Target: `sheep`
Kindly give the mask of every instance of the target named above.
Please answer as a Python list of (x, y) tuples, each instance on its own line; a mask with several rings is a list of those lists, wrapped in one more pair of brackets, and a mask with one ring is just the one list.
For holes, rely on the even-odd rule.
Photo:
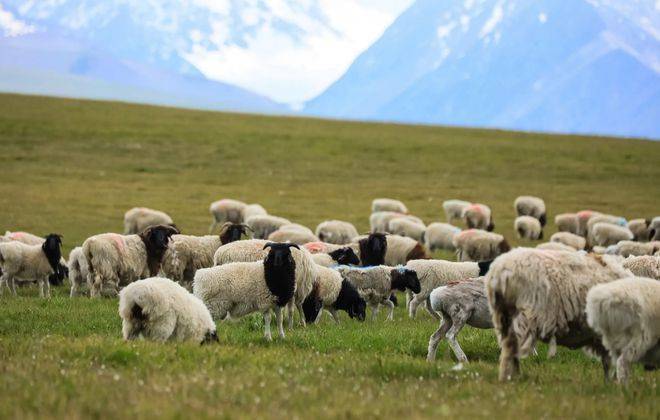
[(0, 244), (0, 267), (2, 274), (0, 278), (0, 294), (4, 284), (16, 296), (16, 281), (37, 281), (40, 286), (40, 296), (50, 298), (50, 286), (49, 277), (53, 274), (60, 276), (64, 275), (60, 261), (62, 257), (61, 252), (61, 236), (57, 234), (49, 234), (41, 245), (27, 245), (21, 242), (14, 241)]
[(317, 264), (326, 267), (331, 267), (337, 265), (359, 265), (360, 261), (357, 255), (353, 249), (349, 247), (344, 247), (327, 253), (316, 253), (312, 254), (312, 259)]
[(453, 243), (457, 251), (457, 257), (458, 261), (480, 261), (491, 260), (502, 254), (507, 252), (511, 249), (505, 238), (501, 235), (495, 233), (474, 229), (470, 229), (461, 232), (454, 237)]
[(44, 243), (44, 238), (30, 233), (26, 232), (19, 231), (15, 232), (6, 231), (5, 235), (2, 238), (1, 242), (17, 241), (23, 243), (27, 245), (40, 245)]
[(328, 243), (319, 241), (306, 243), (304, 246), (311, 254), (320, 253), (330, 253), (337, 250), (348, 247), (354, 250), (355, 253), (359, 252), (358, 240), (353, 239), (355, 241), (345, 245), (332, 244)]
[(649, 229), (649, 235), (648, 240), (651, 241), (655, 241), (660, 240), (660, 216), (656, 216), (658, 217), (653, 218), (650, 224)]
[(207, 268), (213, 266), (213, 257), (218, 248), (222, 245), (240, 240), (242, 235), (246, 235), (247, 226), (243, 224), (235, 224), (227, 221), (222, 227), (219, 235), (196, 236), (176, 234), (172, 236), (171, 242), (162, 258), (161, 271), (165, 277), (177, 282), (187, 288), (191, 287), (195, 271), (201, 268)]
[[(387, 245), (384, 257), (384, 265), (395, 266), (405, 264), (407, 261), (421, 259), (426, 259), (430, 258), (427, 251), (423, 245), (412, 239), (395, 235), (387, 235), (386, 238)], [(362, 258), (362, 254), (360, 254), (360, 258)]]
[(635, 241), (649, 241), (649, 233), (650, 229), (651, 221), (650, 219), (644, 219), (640, 218), (638, 219), (633, 219), (628, 222), (628, 227), (633, 233)]
[(473, 203), (465, 208), (462, 216), (466, 224), (469, 229), (480, 229), (492, 232), (495, 226), (493, 222), (491, 209), (486, 205), (477, 203)]
[(619, 226), (608, 223), (601, 222), (594, 224), (589, 235), (590, 240), (589, 243), (593, 245), (604, 246), (613, 245), (621, 241), (633, 239), (633, 234), (627, 227)]
[(314, 236), (314, 232), (309, 228), (303, 225), (296, 223), (289, 223), (287, 224), (281, 225), (278, 229), (278, 230), (287, 231), (292, 231), (303, 232), (310, 235)]
[(318, 241), (319, 238), (314, 235), (313, 233), (309, 233), (303, 230), (295, 229), (278, 229), (270, 234), (268, 237), (268, 240), (274, 242), (286, 242), (293, 243), (298, 245), (302, 245), (309, 242), (313, 242)]
[(253, 239), (266, 239), (269, 235), (277, 230), (283, 225), (292, 224), (289, 220), (283, 218), (270, 215), (257, 215), (249, 218), (245, 222), (253, 232)]
[(426, 226), (418, 223), (406, 217), (397, 217), (390, 220), (388, 224), (388, 231), (392, 234), (411, 238), (421, 243), (424, 243), (425, 234), (426, 230)]
[(124, 216), (124, 235), (137, 234), (152, 226), (163, 225), (175, 226), (171, 217), (162, 211), (141, 207), (136, 207), (127, 211)]
[(453, 262), (441, 260), (411, 260), (406, 263), (405, 268), (416, 272), (420, 283), (420, 292), (416, 293), (410, 302), (408, 308), (410, 318), (414, 319), (419, 305), (425, 303), (428, 311), (431, 315), (439, 319), (439, 315), (431, 308), (430, 294), (436, 288), (445, 285), (449, 282), (472, 278), (483, 275), (487, 272), (490, 262), (482, 262), (478, 263), (470, 262)]
[(582, 237), (569, 232), (557, 232), (550, 237), (550, 242), (560, 243), (573, 248), (576, 250), (583, 250), (586, 245), (586, 239)]
[(534, 346), (537, 339), (547, 341), (554, 337), (557, 343), (572, 348), (586, 347), (600, 356), (606, 375), (609, 370), (607, 354), (598, 337), (586, 324), (584, 310), (587, 290), (597, 284), (608, 282), (631, 275), (621, 264), (619, 257), (569, 252), (519, 248), (497, 258), (492, 264), (485, 280), (489, 305), (501, 348), (499, 374), (500, 381), (511, 379), (519, 370), (519, 358), (526, 356)]
[(371, 214), (369, 219), (370, 227), (370, 231), (374, 233), (388, 233), (389, 225), (390, 220), (399, 217), (405, 216), (405, 214), (396, 212), (386, 211), (380, 211)]
[(340, 273), (333, 269), (325, 267), (317, 267), (317, 274), (312, 291), (303, 303), (303, 309), (307, 323), (318, 322), (321, 316), (321, 309), (326, 309), (331, 315), (333, 319), (337, 324), (339, 323), (338, 310), (343, 310), (347, 312), (351, 318), (356, 318), (360, 321), (364, 321), (366, 314), (366, 302), (359, 294), (356, 288), (347, 280), (343, 279)]
[(593, 217), (600, 215), (601, 213), (591, 210), (583, 210), (576, 213), (577, 226), (577, 230), (575, 233), (580, 236), (587, 237), (587, 225), (589, 220)]
[(607, 248), (606, 253), (616, 254), (625, 257), (633, 256), (652, 255), (660, 249), (660, 241), (655, 241), (646, 243), (631, 241), (621, 241), (616, 244)]
[(233, 242), (219, 247), (214, 254), (213, 259), (213, 265), (221, 265), (233, 262), (254, 262), (262, 260), (265, 258), (268, 252), (262, 248), (269, 242), (261, 239), (252, 239), (248, 240), (245, 240)]
[(82, 246), (77, 246), (70, 252), (68, 261), (69, 275), (69, 279), (71, 284), (70, 297), (76, 297), (81, 291), (81, 286), (87, 285), (91, 291), (91, 288), (87, 282), (88, 276), (88, 269), (87, 262), (84, 256)]
[[(262, 313), (265, 325), (264, 336), (268, 341), (272, 341), (270, 328), (271, 310), (275, 312), (279, 337), (285, 338), (283, 323), (282, 309), (295, 299), (297, 288), (296, 279), (300, 267), (297, 263), (302, 260), (293, 255), (292, 248), (301, 251), (296, 244), (278, 244), (269, 242), (264, 245), (263, 250), (270, 248), (264, 260), (253, 262), (236, 262), (198, 270), (195, 275), (193, 285), (193, 292), (209, 309), (214, 319), (237, 318), (257, 311)], [(299, 252), (299, 256), (304, 254)]]
[(432, 223), (427, 226), (424, 236), (424, 240), (425, 246), (428, 250), (433, 251), (437, 249), (441, 249), (454, 250), (453, 239), (455, 235), (461, 232), (461, 229), (450, 224), (446, 223)]
[(172, 341), (191, 341), (202, 344), (218, 341), (216, 326), (209, 311), (201, 300), (190, 293), (183, 287), (169, 279), (160, 277), (152, 277), (131, 283), (119, 292), (119, 314), (122, 319), (122, 334), (125, 341), (133, 340), (141, 337), (161, 342)]
[(517, 234), (520, 239), (537, 240), (543, 239), (543, 234), (542, 225), (539, 220), (531, 216), (520, 216), (515, 219), (514, 224), (514, 228)]
[(545, 242), (547, 243), (543, 243), (536, 246), (536, 249), (551, 250), (559, 251), (574, 252), (576, 251), (576, 249), (563, 243), (559, 242)]
[(576, 213), (561, 213), (563, 214), (556, 215), (554, 220), (557, 227), (558, 232), (567, 232), (575, 234), (578, 234), (578, 219)]
[(630, 365), (635, 362), (643, 363), (647, 370), (653, 370), (660, 366), (660, 281), (642, 277), (631, 277), (595, 286), (589, 290), (586, 299), (586, 313), (588, 326), (602, 337), (603, 346), (607, 349), (611, 358), (611, 363), (616, 366), (616, 378), (619, 383), (626, 383), (630, 372)]
[(447, 223), (450, 223), (454, 220), (462, 219), (465, 209), (473, 203), (466, 201), (453, 199), (451, 200), (447, 200), (443, 202), (442, 206), (446, 216)]
[(248, 220), (243, 218), (243, 214), (246, 209), (247, 204), (238, 200), (230, 199), (221, 199), (210, 204), (209, 211), (214, 219), (209, 229), (209, 234), (212, 233), (216, 226), (229, 222), (239, 224)]
[(394, 312), (394, 304), (390, 299), (391, 294), (396, 290), (405, 291), (408, 289), (415, 293), (420, 293), (420, 284), (417, 275), (414, 271), (402, 267), (396, 268), (382, 265), (369, 267), (355, 267), (341, 266), (336, 268), (343, 277), (356, 287), (361, 296), (368, 304), (372, 309), (372, 321), (376, 318), (380, 305), (389, 306), (389, 312), (386, 320), (393, 320)]
[(646, 277), (660, 280), (660, 256), (640, 256), (636, 257), (630, 257), (625, 259), (621, 265), (636, 276), (641, 277)]
[(517, 216), (530, 216), (536, 219), (540, 222), (541, 227), (545, 227), (547, 221), (546, 214), (546, 208), (544, 200), (538, 197), (530, 196), (518, 196), (514, 202), (514, 209), (516, 210)]
[(383, 211), (388, 211), (406, 214), (408, 213), (408, 209), (401, 201), (393, 199), (387, 198), (377, 198), (372, 201), (372, 213)]
[(120, 286), (124, 286), (137, 280), (157, 275), (160, 269), (162, 258), (168, 246), (171, 236), (180, 232), (172, 226), (158, 225), (147, 228), (139, 234), (123, 235), (112, 233), (101, 234), (93, 236), (84, 241), (82, 248), (88, 267), (88, 282), (91, 286), (90, 297), (107, 296), (116, 296)]
[(249, 204), (242, 208), (241, 213), (241, 223), (244, 223), (248, 219), (253, 216), (260, 215), (266, 215), (268, 214), (264, 207), (258, 204)]
[(329, 220), (320, 223), (316, 228), (315, 235), (322, 241), (334, 244), (344, 245), (350, 243), (352, 239), (359, 235), (354, 225), (346, 221), (334, 220)]

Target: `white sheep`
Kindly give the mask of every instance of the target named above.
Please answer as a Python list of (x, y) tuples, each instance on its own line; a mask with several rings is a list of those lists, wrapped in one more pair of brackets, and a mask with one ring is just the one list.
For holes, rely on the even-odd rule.
[(628, 221), (628, 227), (633, 233), (635, 241), (649, 241), (649, 234), (650, 230), (651, 220), (639, 218)]
[(543, 235), (542, 224), (535, 217), (523, 215), (516, 218), (514, 222), (514, 229), (520, 239), (536, 240), (543, 239)]
[(583, 210), (576, 213), (577, 226), (577, 230), (575, 233), (580, 236), (587, 237), (588, 230), (587, 226), (590, 219), (595, 216), (602, 215), (599, 212), (591, 210)]
[(654, 241), (660, 240), (660, 216), (658, 216), (653, 218), (649, 226), (649, 236), (648, 240), (650, 241)]
[(555, 224), (557, 228), (558, 232), (568, 232), (574, 234), (578, 234), (578, 219), (576, 213), (563, 213), (555, 216)]
[(492, 264), (486, 278), (486, 283), (489, 305), (501, 345), (499, 380), (511, 379), (519, 371), (519, 359), (529, 354), (537, 339), (548, 342), (553, 336), (557, 343), (572, 348), (587, 347), (600, 356), (607, 375), (610, 366), (607, 354), (598, 337), (587, 325), (584, 313), (587, 291), (596, 284), (608, 282), (631, 275), (629, 271), (621, 266), (619, 257), (579, 253), (522, 248), (518, 248), (497, 258)]
[(167, 214), (161, 211), (143, 207), (136, 207), (127, 211), (124, 216), (124, 235), (137, 234), (152, 226), (163, 225), (175, 226), (171, 217)]
[(74, 297), (80, 294), (83, 285), (86, 285), (90, 291), (92, 286), (87, 283), (88, 277), (88, 269), (87, 262), (84, 256), (83, 251), (81, 246), (76, 247), (70, 252), (68, 261), (69, 275), (69, 280), (71, 284), (70, 297)]
[(1, 242), (17, 241), (23, 243), (27, 245), (40, 245), (44, 242), (44, 238), (27, 232), (19, 231), (14, 232), (6, 231), (5, 235), (2, 238)]
[(505, 238), (501, 235), (494, 233), (476, 229), (470, 229), (461, 232), (455, 235), (453, 242), (457, 252), (457, 257), (458, 261), (482, 261), (491, 260), (502, 254), (507, 252), (511, 249)]
[(654, 369), (660, 366), (660, 281), (641, 277), (631, 277), (595, 286), (588, 292), (586, 300), (586, 312), (588, 325), (598, 334), (602, 337), (602, 342), (611, 357), (611, 363), (616, 366), (616, 372), (617, 380), (621, 383), (626, 383), (629, 375), (631, 364), (637, 362), (644, 364), (648, 369)]
[(387, 198), (377, 198), (372, 201), (372, 213), (383, 211), (388, 211), (406, 214), (408, 213), (408, 209), (401, 201), (393, 199)]
[(410, 219), (406, 217), (397, 217), (390, 220), (388, 224), (388, 231), (392, 234), (411, 238), (421, 243), (424, 243), (426, 228), (426, 226)]
[(492, 217), (492, 212), (489, 206), (478, 203), (473, 203), (465, 208), (462, 216), (466, 224), (469, 229), (480, 229), (489, 231), (493, 231), (495, 226)]
[(447, 200), (442, 203), (442, 206), (446, 216), (447, 223), (450, 223), (454, 220), (458, 220), (463, 218), (463, 214), (466, 208), (472, 204), (471, 202), (461, 200), (451, 199), (452, 200)]
[(216, 226), (221, 225), (227, 222), (238, 224), (242, 223), (248, 219), (243, 219), (243, 214), (246, 209), (246, 203), (232, 199), (221, 199), (210, 204), (209, 211), (213, 217), (213, 221), (209, 229), (209, 233), (212, 233)]
[(457, 234), (461, 232), (461, 229), (448, 223), (439, 223), (432, 223), (427, 226), (424, 236), (424, 242), (427, 249), (431, 251), (438, 249), (455, 250), (453, 243), (453, 239)]
[(633, 256), (654, 255), (660, 248), (660, 241), (646, 242), (625, 241), (621, 241), (614, 245), (607, 247), (606, 253), (618, 255), (625, 257)]
[(586, 239), (582, 237), (569, 232), (557, 232), (552, 235), (549, 242), (555, 242), (563, 244), (573, 248), (576, 250), (583, 250), (586, 245)]
[(122, 319), (122, 331), (124, 340), (133, 340), (141, 337), (152, 340), (164, 342), (169, 341), (191, 341), (203, 344), (218, 341), (215, 324), (209, 311), (201, 300), (176, 283), (166, 278), (153, 277), (134, 282), (125, 287), (119, 294), (119, 314)]
[(350, 243), (352, 239), (359, 235), (354, 225), (346, 221), (334, 220), (328, 220), (323, 222), (322, 222), (316, 227), (315, 234), (321, 241), (329, 243), (342, 245)]
[(629, 257), (624, 260), (622, 264), (624, 268), (628, 269), (633, 275), (640, 277), (646, 277), (660, 280), (660, 256), (638, 256), (636, 257)]
[(560, 242), (547, 242), (545, 243), (541, 243), (534, 248), (539, 249), (559, 251), (574, 252), (576, 251), (576, 249), (570, 246)]
[(257, 215), (251, 217), (245, 221), (246, 225), (253, 231), (253, 239), (266, 239), (269, 235), (277, 230), (283, 225), (292, 224), (288, 219), (270, 215)]
[(37, 281), (40, 286), (40, 297), (50, 297), (50, 288), (49, 277), (54, 274), (63, 276), (61, 263), (61, 236), (56, 234), (49, 234), (41, 245), (29, 245), (16, 241), (0, 243), (0, 267), (2, 274), (0, 278), (0, 293), (2, 293), (4, 284), (16, 296), (16, 281)]
[(390, 219), (391, 220), (398, 217), (402, 217), (407, 216), (403, 213), (387, 211), (380, 211), (371, 214), (369, 218), (370, 227), (370, 231), (376, 233), (388, 233)]
[(632, 232), (626, 227), (604, 222), (593, 224), (589, 236), (589, 242), (591, 245), (604, 246), (606, 247), (617, 243), (621, 241), (632, 240), (633, 236)]
[[(393, 266), (402, 265), (411, 260), (424, 259), (430, 258), (425, 247), (414, 239), (403, 237), (396, 235), (386, 235), (387, 248), (384, 257), (384, 264), (386, 265)], [(362, 261), (362, 248), (360, 248), (360, 258)]]
[(82, 246), (88, 269), (88, 282), (91, 286), (90, 294), (92, 297), (105, 296), (116, 296), (120, 286), (124, 286), (137, 280), (157, 275), (159, 271), (163, 256), (168, 246), (171, 236), (179, 232), (171, 226), (158, 225), (147, 228), (139, 234), (127, 235), (122, 235), (111, 233), (96, 235), (85, 240)]
[(268, 240), (274, 242), (284, 242), (293, 243), (298, 245), (302, 245), (306, 243), (319, 241), (319, 239), (317, 236), (310, 232), (298, 229), (283, 229), (281, 228), (271, 233), (268, 237)]
[(259, 204), (248, 204), (242, 208), (241, 213), (241, 219), (243, 223), (248, 219), (253, 216), (262, 215), (266, 215), (268, 214), (264, 207)]
[(543, 228), (546, 224), (547, 219), (546, 216), (546, 208), (544, 200), (538, 197), (530, 196), (518, 196), (514, 202), (514, 209), (516, 210), (517, 216), (530, 216), (538, 220)]
[(355, 286), (348, 281), (342, 278), (341, 274), (336, 270), (325, 267), (317, 267), (317, 274), (312, 291), (303, 304), (306, 322), (310, 323), (319, 321), (323, 309), (327, 310), (338, 325), (339, 322), (338, 311), (342, 310), (347, 312), (351, 318), (356, 318), (361, 321), (364, 321), (366, 314), (366, 302), (359, 294)]

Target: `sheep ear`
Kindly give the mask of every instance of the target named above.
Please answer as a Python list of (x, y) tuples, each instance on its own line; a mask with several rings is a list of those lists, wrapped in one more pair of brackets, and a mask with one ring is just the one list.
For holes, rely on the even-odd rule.
[(262, 249), (264, 250), (272, 246), (273, 245), (275, 244), (273, 242), (269, 242), (267, 243), (266, 243)]

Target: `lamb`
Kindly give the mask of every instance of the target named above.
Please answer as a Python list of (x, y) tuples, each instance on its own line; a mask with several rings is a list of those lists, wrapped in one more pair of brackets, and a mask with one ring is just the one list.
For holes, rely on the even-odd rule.
[(502, 235), (475, 229), (470, 229), (461, 232), (455, 236), (453, 242), (457, 252), (457, 257), (458, 261), (480, 261), (493, 260), (498, 256), (507, 252), (511, 249), (507, 241)]
[(624, 268), (632, 272), (635, 276), (652, 278), (656, 280), (660, 280), (660, 256), (639, 256), (637, 257), (630, 257), (625, 259), (622, 264)]
[(543, 243), (536, 246), (536, 249), (550, 250), (559, 251), (574, 252), (577, 250), (576, 249), (572, 247), (560, 242), (546, 242), (548, 243)]
[(651, 220), (647, 219), (640, 219), (633, 219), (628, 222), (628, 227), (633, 233), (634, 237), (634, 241), (649, 241), (649, 235)]
[(536, 240), (543, 239), (543, 234), (542, 225), (539, 220), (531, 216), (520, 216), (515, 219), (514, 224), (514, 228), (517, 234), (520, 239)]
[(431, 251), (438, 249), (454, 250), (453, 239), (455, 235), (461, 232), (461, 229), (450, 224), (446, 223), (432, 223), (427, 226), (424, 236), (424, 242), (427, 249)]
[(421, 243), (424, 243), (425, 234), (426, 230), (426, 226), (418, 223), (408, 218), (402, 217), (397, 217), (390, 220), (388, 226), (388, 231), (392, 234), (411, 238)]
[(124, 216), (124, 235), (137, 234), (152, 226), (161, 225), (167, 225), (175, 227), (172, 218), (164, 212), (143, 207), (136, 207), (127, 211)]
[(583, 250), (586, 245), (586, 241), (583, 237), (573, 234), (569, 232), (557, 232), (550, 237), (550, 242), (555, 242), (564, 244), (573, 248), (576, 250)]
[(2, 274), (0, 278), (0, 294), (5, 284), (11, 292), (16, 296), (16, 281), (37, 281), (40, 286), (40, 296), (50, 298), (50, 289), (49, 276), (54, 275), (63, 276), (61, 263), (61, 236), (57, 234), (49, 234), (41, 245), (28, 245), (16, 241), (0, 243), (0, 267)]
[(660, 240), (660, 216), (656, 216), (658, 217), (653, 218), (650, 224), (649, 229), (649, 236), (648, 240), (651, 241), (656, 241)]
[(577, 229), (576, 234), (585, 237), (587, 236), (587, 225), (589, 220), (593, 217), (600, 215), (601, 213), (595, 211), (589, 210), (583, 210), (576, 213), (577, 225)]
[(262, 312), (265, 326), (264, 334), (267, 341), (272, 341), (270, 328), (271, 310), (275, 312), (278, 331), (281, 338), (285, 338), (282, 309), (294, 300), (294, 295), (297, 291), (296, 282), (299, 258), (292, 254), (292, 248), (300, 251), (296, 244), (277, 244), (269, 242), (264, 245), (263, 250), (270, 248), (264, 261), (251, 262), (236, 262), (198, 270), (195, 275), (193, 286), (193, 294), (201, 299), (209, 309), (214, 319), (237, 318), (253, 312)]
[(147, 228), (139, 234), (123, 235), (108, 233), (93, 236), (84, 241), (82, 248), (88, 267), (88, 282), (91, 286), (90, 297), (107, 296), (116, 296), (120, 286), (124, 286), (137, 280), (157, 275), (160, 269), (162, 258), (167, 248), (172, 235), (179, 233), (177, 229), (170, 226), (158, 225)]
[(212, 233), (216, 226), (229, 222), (239, 224), (244, 222), (243, 215), (246, 210), (246, 203), (232, 199), (222, 199), (211, 203), (209, 210), (213, 217), (213, 221), (209, 229), (209, 234)]
[(576, 213), (563, 213), (555, 216), (555, 224), (557, 227), (558, 232), (567, 232), (575, 234), (578, 234), (578, 219)]
[(81, 288), (84, 284), (88, 286), (91, 291), (91, 288), (87, 282), (88, 276), (88, 269), (87, 262), (84, 256), (81, 245), (73, 249), (70, 253), (68, 262), (69, 274), (69, 279), (71, 284), (70, 297), (74, 297), (80, 294)]
[(133, 340), (141, 337), (161, 342), (172, 341), (191, 341), (203, 344), (218, 341), (216, 326), (209, 311), (200, 299), (192, 295), (184, 287), (166, 278), (152, 277), (131, 283), (122, 290), (119, 295), (119, 314), (122, 319), (122, 332), (124, 340)]
[(473, 203), (466, 201), (453, 199), (451, 200), (447, 200), (443, 202), (442, 206), (446, 216), (447, 223), (450, 223), (454, 220), (458, 220), (463, 218), (463, 214), (466, 208)]
[(359, 235), (354, 225), (348, 222), (337, 220), (329, 220), (320, 223), (316, 228), (315, 233), (318, 238), (322, 241), (329, 243), (342, 245), (350, 243), (352, 239)]
[(630, 364), (637, 362), (641, 363), (649, 370), (653, 370), (660, 366), (660, 281), (642, 277), (630, 277), (608, 283), (595, 286), (589, 290), (586, 299), (586, 313), (588, 326), (602, 337), (603, 346), (607, 349), (611, 358), (611, 363), (616, 366), (616, 375), (618, 383), (626, 383), (630, 372)]
[(279, 229), (273, 232), (268, 236), (268, 240), (274, 242), (284, 242), (293, 243), (298, 245), (302, 245), (309, 242), (316, 242), (319, 238), (313, 234), (302, 230), (296, 229)]
[(377, 198), (372, 201), (372, 213), (383, 211), (387, 211), (408, 214), (408, 209), (402, 202), (398, 200), (387, 198)]
[(246, 223), (253, 232), (253, 239), (266, 239), (269, 235), (277, 230), (283, 225), (292, 224), (289, 220), (283, 218), (270, 215), (256, 215), (258, 216), (253, 216), (246, 220)]
[(492, 232), (495, 226), (493, 222), (491, 209), (487, 205), (476, 203), (474, 203), (465, 208), (463, 214), (463, 218), (466, 224), (469, 229), (480, 229)]
[(518, 216), (530, 216), (536, 219), (540, 222), (541, 227), (545, 226), (547, 221), (546, 214), (546, 208), (544, 200), (538, 197), (530, 196), (518, 196), (514, 202), (514, 207)]
[(501, 346), (499, 377), (502, 381), (510, 379), (519, 372), (519, 358), (526, 356), (534, 346), (537, 339), (548, 342), (553, 336), (557, 343), (572, 348), (586, 347), (600, 356), (607, 377), (609, 366), (607, 354), (598, 337), (587, 325), (584, 313), (587, 291), (595, 285), (630, 276), (630, 272), (621, 266), (619, 257), (569, 252), (519, 248), (497, 258), (492, 264), (486, 278), (486, 288), (493, 321)]
[(590, 244), (600, 246), (605, 246), (613, 245), (621, 241), (633, 239), (633, 234), (627, 227), (619, 226), (613, 224), (600, 222), (602, 223), (596, 223), (592, 228), (589, 236), (590, 240)]
[(420, 284), (416, 272), (402, 267), (396, 268), (381, 265), (365, 268), (341, 266), (336, 268), (343, 277), (356, 287), (361, 296), (368, 304), (372, 309), (372, 321), (376, 318), (380, 305), (389, 306), (389, 312), (386, 320), (393, 320), (394, 312), (394, 303), (389, 299), (394, 290), (405, 291), (408, 289), (415, 293), (420, 293)]
[(185, 287), (189, 289), (192, 285), (193, 277), (196, 270), (213, 266), (213, 257), (218, 248), (222, 245), (240, 240), (242, 235), (246, 235), (247, 226), (243, 224), (235, 224), (227, 221), (222, 227), (219, 235), (197, 236), (177, 234), (172, 236), (171, 242), (162, 259), (161, 271), (165, 277), (177, 282)]
[(250, 218), (250, 217), (260, 215), (266, 215), (268, 214), (264, 207), (258, 204), (249, 204), (242, 208), (241, 213), (241, 224)]
[(343, 247), (329, 253), (316, 253), (312, 254), (312, 259), (317, 264), (326, 267), (332, 267), (338, 265), (359, 265), (360, 261), (353, 249), (349, 247)]
[(321, 309), (326, 309), (331, 315), (333, 319), (337, 324), (339, 323), (338, 310), (343, 310), (347, 312), (351, 318), (356, 318), (360, 321), (364, 321), (366, 314), (366, 302), (359, 294), (355, 286), (343, 278), (339, 272), (333, 269), (325, 267), (317, 267), (317, 276), (314, 282), (313, 290), (303, 303), (303, 308), (305, 315), (306, 323), (319, 322), (321, 315)]

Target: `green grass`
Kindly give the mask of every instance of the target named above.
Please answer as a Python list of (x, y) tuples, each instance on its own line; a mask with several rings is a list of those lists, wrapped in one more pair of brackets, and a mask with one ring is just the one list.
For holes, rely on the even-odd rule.
[[(484, 202), (492, 206), (497, 230), (514, 243), (512, 200), (521, 193), (545, 197), (550, 219), (561, 212), (590, 208), (630, 217), (650, 217), (660, 212), (660, 142), (428, 127), (355, 123), (214, 113), (121, 104), (0, 95), (0, 218), (4, 229), (63, 233), (66, 251), (96, 232), (121, 231), (123, 211), (137, 204), (166, 210), (186, 233), (203, 234), (209, 226), (208, 203), (224, 196), (263, 204), (270, 212), (313, 227), (326, 218), (346, 219), (366, 231), (371, 198), (388, 195), (405, 201), (413, 213), (428, 221), (443, 219), (441, 202), (451, 197)], [(425, 312), (413, 322), (398, 307), (395, 322), (352, 322), (343, 314), (339, 327), (325, 319), (318, 325), (289, 332), (285, 341), (263, 342), (259, 315), (219, 326), (220, 345), (200, 347), (190, 344), (123, 343), (116, 300), (69, 299), (63, 286), (47, 301), (37, 298), (35, 288), (21, 288), (19, 298), (0, 296), (0, 418), (153, 416), (180, 417), (345, 417), (438, 416), (659, 418), (658, 373), (636, 372), (628, 388), (603, 383), (600, 364), (579, 353), (561, 349), (556, 360), (534, 357), (522, 361), (523, 377), (511, 384), (497, 383), (497, 346), (493, 332), (466, 328), (458, 339), (472, 362), (458, 372), (444, 342), (433, 365), (424, 361), (428, 337), (437, 326)]]

